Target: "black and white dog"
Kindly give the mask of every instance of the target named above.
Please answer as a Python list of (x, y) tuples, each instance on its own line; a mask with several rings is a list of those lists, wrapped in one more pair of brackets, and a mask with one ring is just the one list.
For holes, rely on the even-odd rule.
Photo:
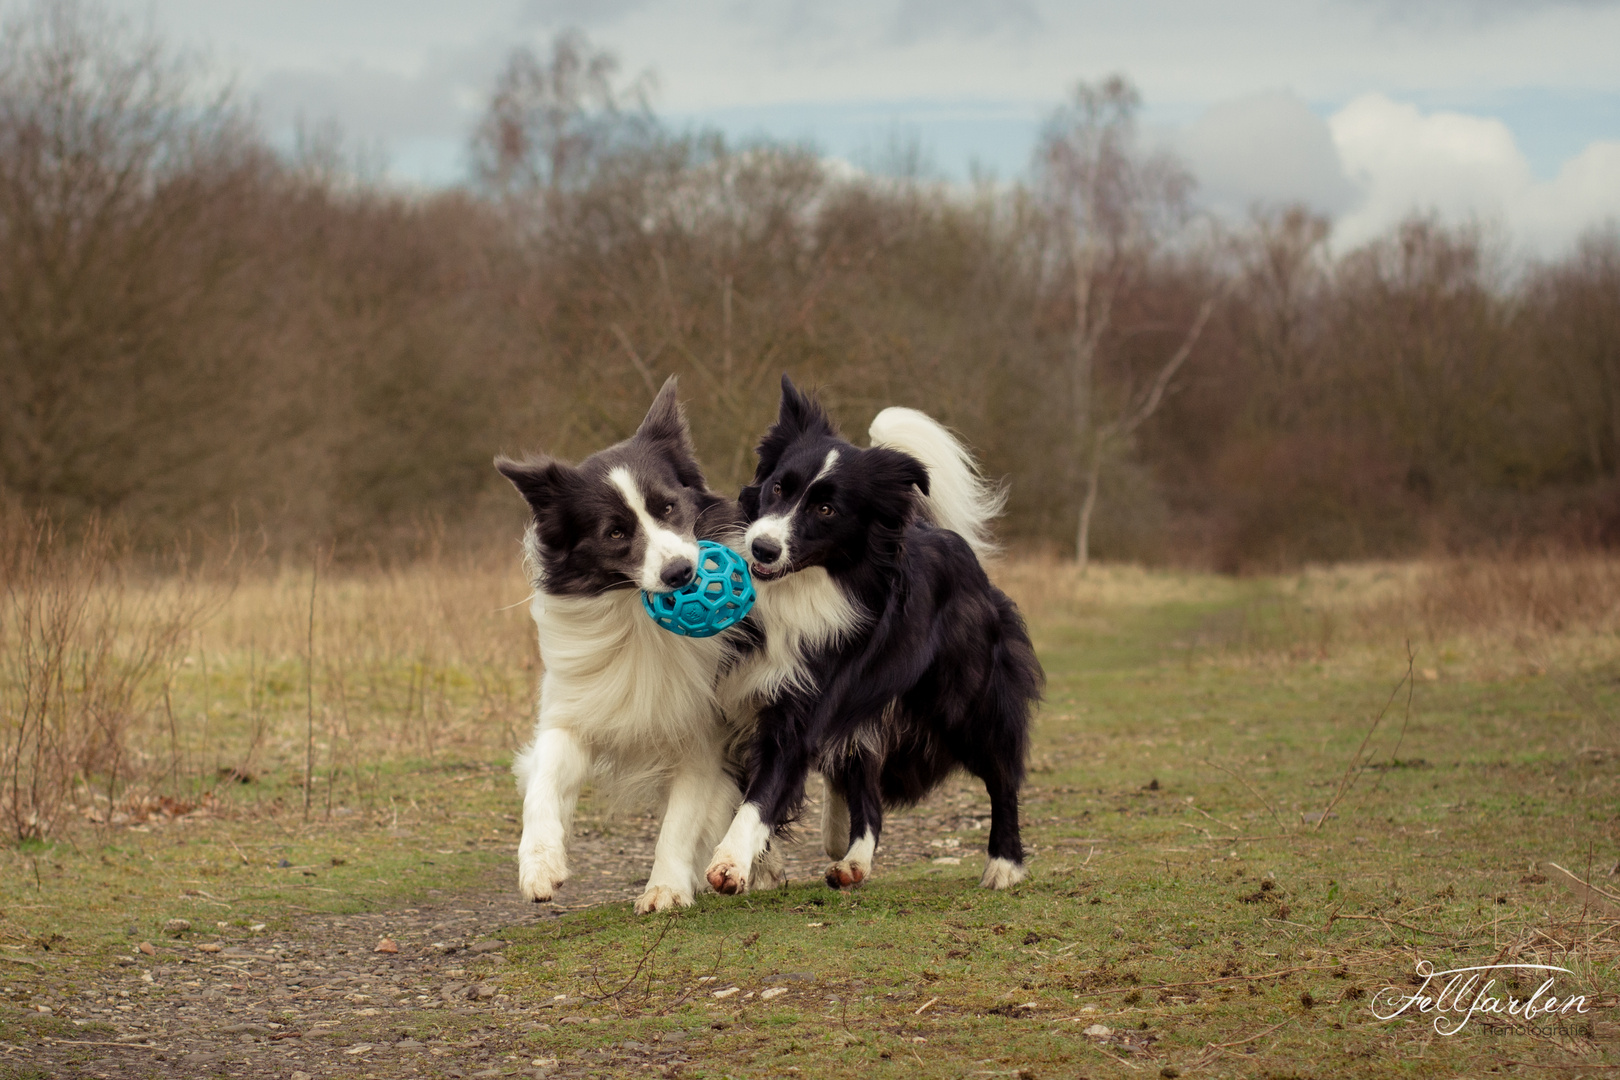
[[(695, 571), (698, 538), (739, 543), (745, 519), (737, 504), (707, 489), (671, 379), (665, 383), (635, 435), (572, 466), (553, 459), (496, 460), (496, 468), (514, 484), (533, 512), (524, 540), (525, 562), (535, 592), (531, 604), (544, 666), (534, 740), (512, 766), (525, 802), (518, 861), (520, 893), (536, 902), (549, 900), (569, 875), (565, 850), (577, 798), (587, 776), (594, 773), (621, 802), (664, 810), (651, 876), (635, 907), (642, 913), (691, 904), (704, 879), (700, 870), (739, 804), (752, 713), (722, 714), (716, 699), (716, 677), (733, 656), (736, 631), (703, 639), (680, 637), (658, 627), (644, 610), (638, 591), (667, 592), (689, 583)], [(780, 864), (773, 852), (758, 864), (754, 885), (781, 879)]]
[(1002, 505), (999, 494), (981, 480), (969, 454), (945, 429), (919, 411), (888, 408), (873, 421), (871, 449), (860, 449), (840, 437), (823, 410), (784, 378), (778, 420), (761, 442), (755, 479), (739, 499), (751, 520), (744, 542), (760, 595), (755, 611), (765, 631), (763, 644), (728, 674), (722, 696), (756, 695), (760, 707), (747, 794), (705, 874), (719, 892), (742, 893), (775, 832), (791, 820), (802, 802), (807, 769), (820, 770), (829, 790), (822, 830), (830, 859), (826, 880), (835, 887), (857, 884), (870, 875), (885, 806), (914, 804), (959, 766), (984, 781), (993, 809), (983, 886), (1004, 889), (1025, 877), (1017, 811), (1032, 712), (1044, 680), (1022, 618), (1011, 600), (989, 582), (977, 556), (988, 548), (987, 525)]

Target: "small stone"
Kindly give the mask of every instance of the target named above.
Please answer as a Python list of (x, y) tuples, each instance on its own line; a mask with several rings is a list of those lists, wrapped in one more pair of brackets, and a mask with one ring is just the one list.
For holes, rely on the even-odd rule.
[(480, 982), (467, 987), (466, 996), (469, 1000), (479, 1001), (494, 997), (498, 992), (498, 988), (488, 982)]
[(218, 953), (222, 950), (222, 946), (217, 943), (202, 943), (197, 946), (198, 950), (205, 953)]
[(149, 956), (155, 956), (155, 948), (150, 941), (141, 941), (137, 947), (139, 951)]
[(268, 924), (262, 923), (257, 923), (249, 926), (248, 928), (251, 933), (260, 933), (266, 930)]
[(931, 861), (935, 865), (947, 865), (951, 866), (960, 865), (962, 861), (960, 857), (943, 856), (935, 858)]
[(1081, 1032), (1085, 1036), (1100, 1039), (1107, 1039), (1113, 1034), (1113, 1030), (1109, 1026), (1098, 1023), (1087, 1027)]
[(761, 992), (760, 997), (761, 1001), (766, 1001), (771, 1000), (788, 992), (787, 987), (772, 987)]
[(714, 991), (711, 996), (717, 999), (721, 999), (730, 997), (740, 992), (740, 987), (733, 986), (725, 989)]
[(383, 954), (396, 954), (400, 951), (398, 944), (390, 938), (384, 936), (375, 946), (373, 952)]
[(365, 1043), (360, 1043), (345, 1049), (344, 1053), (351, 1056), (358, 1055), (374, 1049), (373, 1044)]
[(171, 918), (165, 922), (164, 927), (165, 932), (172, 935), (179, 935), (189, 931), (191, 928), (191, 924), (189, 920), (178, 918)]
[(470, 951), (475, 954), (480, 954), (496, 952), (506, 948), (508, 942), (497, 940), (486, 940), (475, 943), (470, 947)]
[(564, 1016), (558, 1022), (563, 1025), (581, 1025), (587, 1023), (587, 1018), (580, 1016)]
[(291, 1075), (290, 1080), (312, 1080), (311, 1074), (301, 1071), (294, 1071)]
[(118, 966), (133, 966), (136, 962), (133, 958), (124, 956), (117, 956), (114, 961)]

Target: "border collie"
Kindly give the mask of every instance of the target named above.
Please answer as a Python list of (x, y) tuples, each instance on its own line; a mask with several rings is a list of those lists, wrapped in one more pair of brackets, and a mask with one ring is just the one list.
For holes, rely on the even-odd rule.
[(802, 804), (807, 769), (820, 770), (828, 790), (822, 830), (830, 859), (826, 882), (836, 888), (858, 884), (870, 875), (885, 806), (915, 804), (959, 766), (984, 781), (993, 807), (983, 887), (1005, 888), (1025, 878), (1018, 817), (1031, 711), (1039, 699), (1044, 678), (1021, 617), (1012, 601), (989, 582), (977, 556), (990, 550), (987, 523), (1000, 509), (1003, 496), (980, 478), (969, 454), (942, 426), (913, 409), (886, 409), (871, 425), (872, 448), (863, 450), (840, 438), (824, 411), (783, 377), (779, 418), (760, 443), (756, 475), (739, 499), (750, 520), (743, 544), (760, 594), (755, 610), (764, 628), (764, 644), (727, 675), (726, 695), (757, 698), (760, 706), (747, 794), (705, 874), (712, 887), (723, 893), (746, 892), (756, 860)]
[[(520, 492), (533, 512), (524, 540), (525, 565), (535, 591), (531, 603), (544, 667), (534, 740), (513, 762), (524, 805), (518, 860), (519, 891), (528, 899), (547, 902), (569, 875), (565, 848), (578, 795), (587, 776), (594, 773), (619, 802), (664, 810), (650, 878), (635, 906), (638, 914), (691, 904), (704, 879), (700, 869), (739, 803), (752, 713), (721, 714), (715, 694), (717, 676), (732, 657), (731, 633), (701, 639), (679, 636), (658, 627), (643, 609), (639, 591), (667, 592), (689, 583), (695, 571), (698, 538), (737, 543), (745, 520), (737, 504), (710, 491), (697, 463), (672, 376), (663, 386), (635, 435), (572, 466), (553, 459), (496, 459), (496, 467)], [(780, 880), (780, 863), (773, 853), (762, 860), (757, 877)]]

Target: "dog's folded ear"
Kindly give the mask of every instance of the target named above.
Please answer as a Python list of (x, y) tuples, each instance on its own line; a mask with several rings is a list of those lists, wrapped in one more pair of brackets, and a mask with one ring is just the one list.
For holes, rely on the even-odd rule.
[(876, 497), (872, 505), (881, 508), (893, 508), (897, 521), (910, 516), (918, 493), (924, 496), (929, 495), (929, 475), (926, 466), (916, 458), (903, 452), (885, 447), (861, 451), (860, 468)]
[(691, 457), (695, 454), (686, 417), (677, 397), (677, 377), (671, 375), (662, 386), (634, 437), (639, 440), (663, 444), (685, 457)]
[(571, 498), (585, 486), (584, 476), (576, 469), (553, 459), (541, 459), (521, 462), (499, 455), (495, 460), (495, 468), (512, 483), (528, 504), (540, 529), (541, 539), (549, 546), (557, 546), (558, 537), (567, 529), (571, 516), (569, 510)]

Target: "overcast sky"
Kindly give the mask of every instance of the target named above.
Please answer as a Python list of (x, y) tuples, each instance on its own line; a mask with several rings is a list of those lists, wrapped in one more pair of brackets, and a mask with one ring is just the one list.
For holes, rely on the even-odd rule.
[(200, 48), (254, 100), (272, 137), (287, 140), (296, 123), (335, 120), (355, 143), (380, 149), (394, 178), (416, 184), (454, 183), (465, 174), (465, 143), (497, 68), (514, 44), (544, 45), (558, 29), (577, 26), (620, 57), (625, 72), (657, 76), (656, 111), (675, 125), (717, 125), (732, 134), (810, 140), (827, 156), (873, 165), (892, 142), (918, 141), (940, 176), (963, 179), (974, 162), (1006, 180), (1024, 175), (1042, 121), (1076, 81), (1123, 71), (1141, 87), (1151, 137), (1171, 144), (1193, 166), (1206, 205), (1234, 214), (1257, 202), (1305, 201), (1334, 216), (1336, 248), (1362, 241), (1415, 209), (1484, 222), (1523, 250), (1555, 255), (1586, 227), (1620, 217), (1620, 0), (1136, 0), (1132, 3), (1042, 0), (466, 0), (454, 4), (412, 0), (113, 0), (115, 5), (175, 43)]

